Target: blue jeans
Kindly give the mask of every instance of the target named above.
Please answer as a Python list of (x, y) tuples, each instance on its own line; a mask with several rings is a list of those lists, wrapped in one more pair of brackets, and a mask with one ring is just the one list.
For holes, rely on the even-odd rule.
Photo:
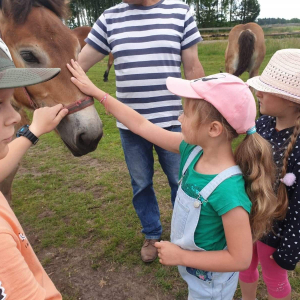
[[(173, 207), (178, 187), (178, 182), (180, 158), (179, 154), (173, 153), (165, 150), (157, 146), (128, 130), (119, 129), (123, 149), (128, 169), (131, 177), (131, 181), (133, 192), (133, 204), (142, 226), (142, 233), (144, 233), (146, 239), (159, 239), (162, 233), (162, 226), (160, 220), (160, 214), (158, 205), (153, 186), (154, 163), (153, 150), (153, 146), (155, 149), (161, 166), (168, 179), (171, 190), (171, 200)], [(172, 126), (164, 129), (175, 132), (181, 132), (181, 126)]]

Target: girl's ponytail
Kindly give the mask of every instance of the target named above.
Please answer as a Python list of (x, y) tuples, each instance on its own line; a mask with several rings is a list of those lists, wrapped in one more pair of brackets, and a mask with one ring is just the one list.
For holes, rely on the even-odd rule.
[(271, 230), (275, 212), (277, 207), (277, 198), (274, 192), (274, 184), (276, 176), (276, 167), (273, 159), (271, 147), (269, 143), (257, 133), (253, 133), (255, 134), (247, 135), (237, 148), (234, 154), (235, 160), (242, 170), (245, 179), (246, 191), (252, 203), (252, 207), (250, 215), (250, 223), (252, 231), (253, 240), (256, 241)]
[(300, 116), (298, 116), (297, 120), (296, 120), (293, 132), (291, 136), (290, 137), (290, 141), (288, 145), (284, 154), (282, 166), (277, 179), (279, 184), (278, 187), (277, 194), (278, 200), (278, 204), (277, 208), (275, 212), (276, 218), (281, 219), (281, 220), (285, 218), (287, 210), (288, 204), (288, 199), (286, 187), (284, 183), (279, 180), (285, 176), (287, 172), (288, 161), (289, 157), (293, 150), (298, 136), (300, 132)]

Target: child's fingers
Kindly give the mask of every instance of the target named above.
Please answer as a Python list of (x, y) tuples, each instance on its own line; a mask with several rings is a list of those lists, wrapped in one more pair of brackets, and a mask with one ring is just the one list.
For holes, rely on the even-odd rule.
[(71, 61), (73, 67), (79, 74), (84, 73), (83, 69), (81, 67), (78, 62), (73, 60), (72, 58)]
[(83, 87), (83, 83), (81, 81), (74, 77), (71, 77), (71, 80), (76, 86), (80, 88), (81, 87)]
[(54, 106), (47, 108), (50, 109), (53, 113), (55, 115), (57, 115), (60, 110), (64, 107), (63, 104), (58, 104)]
[(56, 116), (54, 120), (58, 125), (62, 119), (68, 114), (68, 109), (64, 108), (60, 110)]
[(154, 245), (156, 248), (161, 248), (161, 242), (155, 242)]
[(73, 76), (78, 77), (79, 75), (79, 74), (71, 65), (67, 63), (67, 67)]

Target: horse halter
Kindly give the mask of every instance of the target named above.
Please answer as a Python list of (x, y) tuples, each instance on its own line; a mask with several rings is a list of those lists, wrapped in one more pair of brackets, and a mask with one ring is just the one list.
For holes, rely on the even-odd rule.
[[(69, 110), (67, 115), (69, 115), (79, 111), (85, 108), (94, 104), (94, 100), (93, 97), (88, 96), (83, 99), (77, 101), (66, 106), (63, 107), (66, 108)], [(30, 105), (34, 110), (38, 108), (39, 108), (33, 101), (30, 96), (25, 86), (23, 89), (27, 99)]]

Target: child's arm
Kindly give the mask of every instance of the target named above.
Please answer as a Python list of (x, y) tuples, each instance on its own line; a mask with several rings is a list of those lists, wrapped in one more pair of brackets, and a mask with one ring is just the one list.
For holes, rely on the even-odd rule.
[[(104, 100), (103, 104), (108, 111), (117, 118), (117, 120), (126, 126), (130, 130), (136, 134), (141, 136), (151, 142), (171, 152), (179, 153), (179, 146), (183, 138), (181, 133), (171, 132), (155, 125), (146, 119), (138, 113), (126, 105), (125, 105), (111, 96), (107, 95), (107, 99)], [(72, 65), (66, 64), (74, 77), (71, 78), (72, 82), (84, 93), (93, 97), (101, 101), (105, 97), (106, 93), (95, 86), (89, 79), (77, 62), (71, 61)]]
[[(32, 123), (29, 128), (32, 133), (39, 137), (43, 134), (52, 131), (66, 115), (69, 111), (67, 109), (63, 109), (63, 104), (59, 104), (53, 107), (46, 107), (35, 110)], [(9, 151), (5, 158), (0, 161), (0, 182), (2, 181), (15, 169), (25, 153), (32, 146), (32, 142), (25, 137), (21, 136), (12, 141), (9, 145)]]
[(172, 243), (164, 241), (155, 243), (155, 245), (158, 249), (160, 262), (165, 265), (180, 265), (213, 272), (229, 272), (245, 270), (249, 267), (252, 257), (252, 239), (248, 213), (241, 207), (236, 207), (222, 216), (228, 250), (212, 251), (194, 251), (184, 250)]
[[(42, 300), (49, 299), (46, 295), (45, 287), (42, 286), (34, 276), (29, 266), (22, 255), (16, 241), (10, 232), (5, 233), (1, 229), (0, 238), (0, 261), (1, 267), (0, 271), (1, 283), (0, 287), (7, 296), (7, 299), (29, 300)], [(36, 261), (30, 258), (31, 267), (35, 267)], [(3, 293), (0, 293), (2, 299), (6, 299), (5, 294), (2, 298)], [(24, 243), (28, 243), (25, 239)], [(57, 300), (62, 298), (57, 298), (54, 296)]]

